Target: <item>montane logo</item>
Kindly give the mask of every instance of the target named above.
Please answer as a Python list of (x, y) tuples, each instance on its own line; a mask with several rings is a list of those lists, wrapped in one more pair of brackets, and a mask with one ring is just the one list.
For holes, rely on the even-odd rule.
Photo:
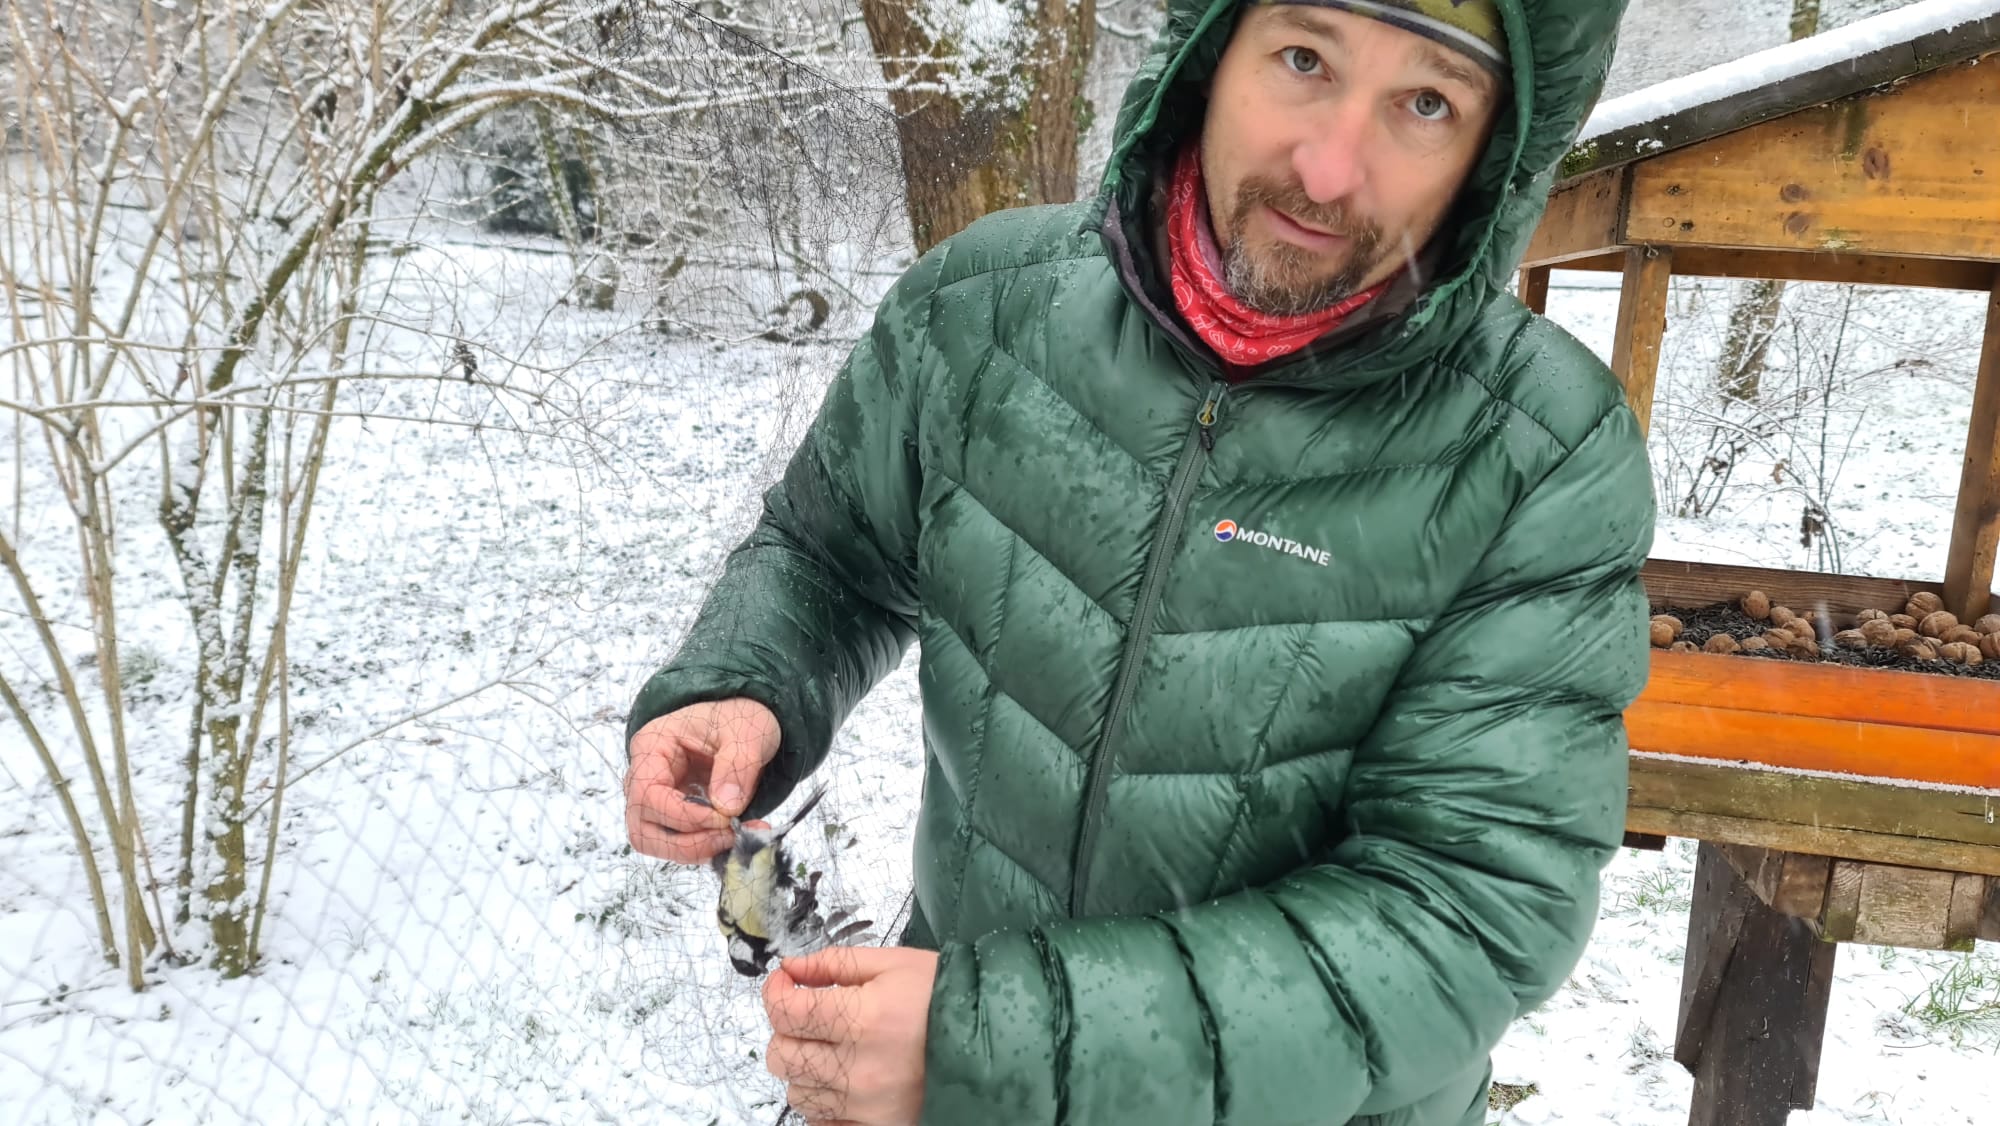
[(1214, 528), (1215, 538), (1222, 544), (1241, 542), (1295, 556), (1323, 567), (1330, 567), (1330, 552), (1325, 549), (1307, 546), (1285, 538), (1245, 528), (1232, 520), (1222, 520)]

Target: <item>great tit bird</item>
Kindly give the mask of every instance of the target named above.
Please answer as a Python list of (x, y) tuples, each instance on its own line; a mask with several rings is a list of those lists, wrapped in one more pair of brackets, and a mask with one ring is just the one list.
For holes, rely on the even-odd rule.
[[(745, 827), (737, 817), (730, 820), (736, 841), (710, 862), (721, 883), (717, 916), (732, 966), (744, 976), (762, 976), (776, 959), (808, 954), (859, 935), (871, 924), (866, 920), (853, 920), (845, 909), (821, 916), (817, 892), (821, 873), (815, 870), (801, 879), (784, 846), (784, 839), (825, 796), (824, 787), (815, 790), (785, 825), (769, 828)], [(687, 800), (714, 808), (703, 794), (690, 793)]]

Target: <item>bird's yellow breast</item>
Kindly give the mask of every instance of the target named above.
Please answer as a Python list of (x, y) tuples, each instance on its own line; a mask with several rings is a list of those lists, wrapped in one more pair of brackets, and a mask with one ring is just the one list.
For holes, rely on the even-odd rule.
[(719, 920), (725, 933), (733, 928), (760, 939), (770, 939), (770, 928), (764, 917), (766, 909), (776, 909), (772, 903), (777, 891), (776, 848), (766, 848), (752, 855), (747, 866), (731, 857), (722, 881)]

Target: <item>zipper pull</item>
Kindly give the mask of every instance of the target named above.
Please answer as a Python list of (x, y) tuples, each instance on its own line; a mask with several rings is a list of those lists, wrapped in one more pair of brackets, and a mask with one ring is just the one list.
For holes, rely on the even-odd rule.
[(1217, 382), (1213, 386), (1197, 420), (1200, 426), (1199, 439), (1204, 452), (1213, 452), (1215, 439), (1212, 428), (1217, 420), (1221, 403), (1228, 390), (1228, 383)]

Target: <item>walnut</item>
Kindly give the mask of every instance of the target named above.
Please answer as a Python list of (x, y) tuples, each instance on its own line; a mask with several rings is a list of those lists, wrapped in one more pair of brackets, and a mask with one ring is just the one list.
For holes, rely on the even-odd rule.
[(1675, 640), (1677, 631), (1672, 624), (1655, 616), (1650, 623), (1650, 642), (1653, 647), (1660, 648), (1667, 648)]
[(1978, 647), (1961, 642), (1944, 644), (1940, 651), (1941, 658), (1958, 664), (1975, 665), (1981, 662), (1981, 654)]
[(1878, 646), (1889, 646), (1895, 643), (1897, 630), (1885, 617), (1863, 621), (1858, 632), (1863, 635), (1867, 643)]
[(1700, 648), (1691, 641), (1685, 640), (1674, 641), (1671, 647), (1672, 652), (1692, 653), (1700, 652)]
[(1961, 642), (1977, 646), (1983, 635), (1974, 628), (1963, 625), (1955, 625), (1946, 631), (1942, 636), (1942, 640), (1947, 643)]
[(1743, 613), (1754, 620), (1763, 621), (1771, 617), (1773, 607), (1769, 598), (1764, 592), (1753, 590), (1744, 595), (1740, 601), (1740, 607)]
[[(1762, 636), (1754, 636), (1743, 640), (1739, 644), (1741, 650), (1745, 652), (1766, 651), (1772, 647)], [(1996, 638), (1996, 645), (2000, 645), (2000, 638)]]
[(1956, 616), (1947, 611), (1939, 610), (1922, 617), (1918, 627), (1919, 632), (1928, 637), (1941, 639), (1946, 632), (1959, 624)]
[(1906, 606), (1906, 613), (1920, 619), (1929, 614), (1944, 610), (1943, 599), (1934, 592), (1920, 591), (1910, 597)]
[(1984, 658), (1995, 660), (2000, 660), (2000, 633), (1984, 635), (1978, 645)]
[(1740, 645), (1734, 637), (1726, 633), (1718, 633), (1711, 636), (1703, 646), (1704, 652), (1719, 654), (1732, 654), (1740, 651)]
[(1796, 635), (1787, 630), (1774, 628), (1765, 632), (1761, 637), (1770, 647), (1780, 649), (1787, 649), (1795, 643), (1798, 639)]
[(1899, 648), (1922, 639), (1916, 630), (1908, 628), (1898, 628), (1892, 642), (1893, 646)]
[(1973, 628), (1983, 635), (2000, 633), (2000, 614), (1989, 613), (1978, 619)]
[(1806, 660), (1818, 660), (1822, 658), (1823, 654), (1817, 641), (1806, 639), (1798, 639), (1787, 649), (1791, 656)]
[(1900, 647), (1898, 651), (1904, 656), (1923, 661), (1936, 661), (1941, 658), (1935, 642), (1926, 638), (1919, 638)]
[(1781, 605), (1774, 605), (1770, 611), (1769, 620), (1774, 624), (1780, 626), (1786, 626), (1799, 618), (1798, 614), (1789, 608)]
[(1860, 611), (1857, 616), (1858, 621), (1865, 622), (1871, 620), (1887, 620), (1889, 616), (1888, 612), (1877, 608), (1868, 608)]
[(1869, 647), (1871, 640), (1862, 630), (1856, 629), (1839, 632), (1835, 635), (1834, 642), (1837, 646), (1847, 649), (1863, 649)]
[(1900, 629), (1906, 629), (1915, 630), (1920, 622), (1918, 618), (1908, 614), (1892, 614), (1890, 618), (1891, 623)]

